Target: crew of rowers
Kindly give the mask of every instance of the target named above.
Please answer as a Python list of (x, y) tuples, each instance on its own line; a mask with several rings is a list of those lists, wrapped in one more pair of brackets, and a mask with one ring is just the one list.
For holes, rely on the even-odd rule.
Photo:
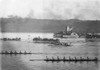
[(46, 61), (98, 61), (98, 58), (96, 57), (92, 59), (88, 57), (86, 58), (81, 58), (83, 57), (78, 58), (74, 57), (74, 58), (69, 57), (68, 60), (66, 57), (60, 58), (57, 56), (57, 58), (51, 57), (53, 58), (48, 58), (46, 55), (46, 59), (43, 60)]

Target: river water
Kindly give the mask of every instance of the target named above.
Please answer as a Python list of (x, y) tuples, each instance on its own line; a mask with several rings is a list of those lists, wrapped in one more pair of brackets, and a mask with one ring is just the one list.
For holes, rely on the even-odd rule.
[[(22, 36), (22, 32), (21, 34), (17, 35), (12, 34), (12, 37), (11, 35), (11, 34), (5, 35), (1, 35), (4, 37), (5, 36), (14, 38), (13, 37), (18, 37), (18, 36), (22, 38), (23, 36), (23, 41), (0, 41), (0, 45), (1, 45), (0, 49), (4, 51), (6, 50), (9, 51), (16, 51), (21, 52), (19, 51), (25, 52), (23, 51), (30, 52), (30, 51), (35, 54), (25, 55), (0, 55), (1, 59), (1, 65), (0, 63), (1, 67), (1, 70), (100, 70), (100, 63), (98, 62), (99, 63), (91, 62), (76, 62), (78, 63), (72, 62), (53, 62), (37, 61), (30, 61), (30, 59), (42, 59), (46, 58), (47, 55), (49, 59), (50, 58), (53, 58), (51, 57), (57, 58), (58, 55), (60, 57), (58, 58), (63, 58), (65, 56), (67, 59), (69, 56), (74, 58), (75, 57), (79, 58), (81, 57), (85, 58), (88, 57), (92, 58), (97, 57), (100, 59), (100, 42), (95, 41), (93, 42), (87, 42), (83, 39), (80, 39), (77, 41), (79, 42), (72, 42), (70, 47), (60, 46), (54, 46), (47, 44), (43, 44), (33, 43), (30, 39), (34, 36), (35, 38), (35, 35), (33, 34), (26, 34), (28, 35), (24, 34)], [(47, 37), (48, 39), (48, 37), (52, 38), (52, 34), (47, 34), (49, 33), (45, 34), (45, 36), (40, 34), (40, 36), (38, 33), (38, 36)], [(75, 41), (77, 40), (72, 39)], [(83, 40), (81, 41), (79, 41), (79, 40)]]

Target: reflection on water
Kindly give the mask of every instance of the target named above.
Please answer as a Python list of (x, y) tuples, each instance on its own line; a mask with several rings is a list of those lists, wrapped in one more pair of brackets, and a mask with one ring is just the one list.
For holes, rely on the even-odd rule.
[(62, 62), (53, 62), (52, 64), (52, 62), (38, 61), (29, 61), (29, 59), (34, 59), (34, 57), (37, 58), (41, 57), (41, 54), (40, 56), (38, 55), (21, 55), (13, 56), (7, 55), (3, 55), (2, 58), (2, 70), (99, 70), (99, 63), (89, 62), (76, 62), (78, 63), (72, 62), (64, 62), (66, 63)]
[(87, 56), (91, 58), (97, 57), (100, 58), (99, 56), (100, 44), (99, 42), (85, 42), (81, 43), (77, 42), (78, 43), (72, 43), (74, 44), (70, 47), (58, 46), (48, 46), (48, 44), (38, 44), (30, 42), (25, 42), (21, 41), (23, 42), (9, 41), (3, 41), (2, 44), (3, 44), (2, 46), (2, 50), (6, 50), (8, 51), (13, 50), (11, 51), (16, 51), (20, 52), (20, 51), (24, 52), (25, 51), (29, 52), (31, 51), (32, 53), (36, 53), (38, 54), (22, 55), (2, 55), (2, 70), (99, 70), (99, 65), (100, 65), (98, 61), (98, 63), (90, 62), (76, 62), (78, 63), (72, 62), (53, 62), (37, 61), (30, 61), (30, 59), (42, 59), (46, 58), (47, 55), (50, 58), (52, 58), (52, 56), (55, 58), (57, 58), (58, 55), (61, 59), (62, 58), (65, 56), (67, 59), (70, 55), (70, 57), (78, 57), (76, 58), (81, 57), (86, 58)]

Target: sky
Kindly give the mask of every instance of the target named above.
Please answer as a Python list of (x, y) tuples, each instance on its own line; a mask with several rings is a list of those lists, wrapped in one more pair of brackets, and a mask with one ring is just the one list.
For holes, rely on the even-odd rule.
[(28, 17), (40, 19), (75, 19), (90, 20), (100, 20), (100, 0), (0, 0), (0, 17), (8, 17), (10, 15), (18, 16), (23, 17)]

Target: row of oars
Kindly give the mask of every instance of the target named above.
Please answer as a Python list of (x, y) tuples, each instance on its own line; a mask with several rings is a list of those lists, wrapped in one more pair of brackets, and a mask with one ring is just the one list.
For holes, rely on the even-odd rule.
[(8, 55), (12, 55), (13, 54), (17, 55), (18, 54), (32, 54), (31, 50), (30, 52), (22, 51), (24, 52), (20, 51), (19, 52), (17, 51), (1, 51), (0, 54), (4, 55), (2, 54)]
[(88, 57), (85, 58), (81, 57), (80, 58), (78, 57), (71, 58), (73, 57), (65, 58), (67, 57), (60, 58), (58, 55), (55, 59), (54, 57), (50, 58), (47, 57), (47, 55), (45, 59), (30, 59), (30, 61), (40, 61), (53, 62), (62, 62), (60, 61), (65, 62), (98, 62), (99, 61), (97, 57), (92, 58)]

